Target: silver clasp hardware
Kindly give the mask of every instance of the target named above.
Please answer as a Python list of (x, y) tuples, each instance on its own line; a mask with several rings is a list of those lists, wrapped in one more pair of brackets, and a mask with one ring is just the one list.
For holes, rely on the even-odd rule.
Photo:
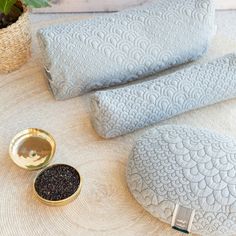
[(180, 204), (176, 204), (173, 214), (171, 225), (173, 229), (180, 231), (180, 232), (189, 234), (191, 230), (193, 219), (194, 219), (195, 211), (196, 210), (188, 208), (178, 205)]

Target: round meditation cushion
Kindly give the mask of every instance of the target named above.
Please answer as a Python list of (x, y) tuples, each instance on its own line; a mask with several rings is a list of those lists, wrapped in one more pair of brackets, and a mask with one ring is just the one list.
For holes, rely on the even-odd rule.
[(127, 172), (127, 181), (131, 192), (137, 201), (149, 212), (154, 216), (169, 224), (174, 228), (182, 232), (190, 232), (202, 235), (228, 235), (236, 233), (236, 141), (232, 138), (221, 135), (205, 129), (194, 128), (187, 126), (169, 125), (151, 129), (137, 140), (128, 161)]

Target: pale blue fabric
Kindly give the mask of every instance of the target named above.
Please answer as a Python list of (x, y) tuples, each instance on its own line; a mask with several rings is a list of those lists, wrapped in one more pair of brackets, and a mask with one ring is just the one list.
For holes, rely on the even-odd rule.
[(236, 97), (236, 54), (230, 54), (206, 64), (193, 66), (159, 78), (154, 80), (113, 90), (96, 92), (91, 98), (91, 113), (93, 124), (99, 135), (106, 138), (110, 138), (125, 134), (161, 121), (190, 110), (202, 107), (228, 99)]
[(190, 61), (195, 60), (201, 56), (207, 49), (215, 30), (214, 19), (214, 6), (211, 0), (156, 0), (138, 7), (132, 8), (127, 10), (73, 23), (47, 27), (39, 30), (37, 34), (42, 52), (46, 71), (52, 91), (57, 99), (66, 99), (81, 95), (92, 90), (98, 89), (115, 85), (121, 84), (144, 77), (170, 67)]
[[(137, 139), (128, 160), (127, 169), (127, 182), (131, 192), (139, 203), (149, 212), (154, 216), (170, 225), (176, 205), (190, 209), (190, 211), (195, 210), (192, 227), (190, 229), (191, 233), (208, 236), (235, 235), (236, 229), (235, 219), (236, 213), (236, 140), (232, 138), (208, 130), (195, 128), (187, 126), (169, 125), (151, 129)], [(188, 223), (189, 218), (185, 218)]]

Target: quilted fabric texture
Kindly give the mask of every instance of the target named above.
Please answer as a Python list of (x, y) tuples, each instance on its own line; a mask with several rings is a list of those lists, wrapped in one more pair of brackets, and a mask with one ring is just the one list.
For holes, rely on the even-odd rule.
[(203, 235), (228, 235), (236, 232), (236, 143), (234, 139), (207, 130), (194, 128), (186, 126), (173, 126), (170, 125), (152, 129), (147, 132), (137, 140), (129, 159), (127, 170), (127, 179), (130, 190), (138, 202), (148, 211), (153, 215), (166, 223), (170, 223), (174, 209), (176, 203), (188, 208), (195, 209), (195, 216), (193, 221), (192, 232)]
[(124, 83), (144, 77), (172, 66), (194, 60), (201, 56), (207, 49), (210, 40), (215, 32), (214, 17), (214, 7), (211, 0), (155, 0), (144, 5), (117, 13), (112, 14), (78, 22), (54, 26), (39, 30), (37, 34), (44, 59), (45, 67), (51, 88), (54, 94), (57, 99), (66, 99), (80, 95), (93, 90)]
[(219, 102), (228, 99), (236, 97), (236, 54), (230, 54), (206, 64), (192, 66), (186, 69), (181, 70), (166, 76), (150, 81), (121, 88), (108, 91), (100, 91), (95, 93), (91, 98), (91, 109), (92, 123), (99, 135), (105, 138), (110, 138), (125, 134), (166, 119), (176, 115), (190, 110)]

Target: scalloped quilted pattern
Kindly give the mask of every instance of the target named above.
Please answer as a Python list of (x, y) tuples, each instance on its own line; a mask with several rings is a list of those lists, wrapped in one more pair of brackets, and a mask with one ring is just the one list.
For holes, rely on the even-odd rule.
[(93, 90), (125, 83), (154, 73), (173, 66), (197, 59), (206, 51), (209, 43), (215, 31), (214, 18), (214, 7), (211, 0), (156, 0), (138, 7), (126, 10), (119, 13), (115, 13), (73, 23), (52, 26), (39, 30), (37, 34), (44, 59), (45, 66), (52, 91), (57, 99), (66, 99), (80, 95)]
[(91, 109), (92, 123), (99, 135), (105, 138), (110, 138), (125, 134), (156, 123), (187, 111), (213, 104), (228, 99), (236, 97), (236, 54), (230, 54), (206, 64), (192, 66), (186, 69), (180, 70), (172, 74), (150, 81), (118, 89), (96, 92), (91, 98)]
[(196, 210), (192, 228), (193, 233), (197, 233), (203, 235), (229, 235), (236, 232), (236, 143), (235, 139), (203, 129), (199, 129), (186, 126), (169, 125), (152, 129), (147, 132), (136, 141), (128, 162), (127, 173), (127, 179), (130, 190), (138, 202), (148, 211), (156, 217), (165, 222), (170, 223), (173, 211), (176, 203), (189, 208)]

